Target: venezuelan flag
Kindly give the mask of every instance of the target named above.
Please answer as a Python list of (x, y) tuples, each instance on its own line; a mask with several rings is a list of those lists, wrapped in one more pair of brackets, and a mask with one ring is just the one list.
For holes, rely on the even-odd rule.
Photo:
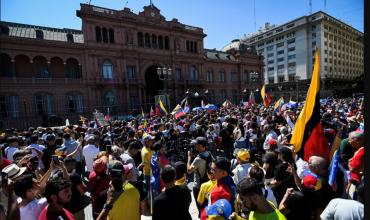
[(261, 96), (263, 100), (263, 103), (266, 108), (268, 108), (272, 100), (271, 96), (270, 95), (266, 90), (265, 86), (264, 84), (261, 90)]
[(282, 96), (278, 101), (277, 100), (274, 106), (274, 111), (276, 112), (280, 112), (280, 109), (283, 104), (284, 104), (284, 100)]
[(322, 156), (329, 161), (329, 157), (330, 151), (327, 139), (326, 139), (323, 128), (321, 127), (320, 104), (320, 98), (319, 94), (320, 90), (320, 59), (318, 50), (316, 47), (315, 52), (315, 62), (309, 90), (308, 89), (306, 100), (302, 110), (295, 124), (295, 126), (290, 143), (294, 146), (295, 152), (299, 152), (303, 146), (304, 148), (304, 160), (308, 161), (309, 157), (313, 155)]
[(161, 99), (159, 99), (159, 106), (162, 112), (163, 111), (167, 116), (168, 113)]

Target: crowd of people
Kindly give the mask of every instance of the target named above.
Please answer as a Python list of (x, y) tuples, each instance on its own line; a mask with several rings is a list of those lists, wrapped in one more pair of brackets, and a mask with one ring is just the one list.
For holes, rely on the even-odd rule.
[(31, 127), (27, 130), (9, 129), (0, 132), (0, 164), (1, 176), (0, 219), (25, 220), (118, 219), (137, 220), (143, 216), (152, 216), (152, 220), (192, 220), (189, 210), (193, 195), (199, 213), (198, 218), (203, 220), (214, 219), (279, 219), (364, 219), (364, 135), (363, 98), (323, 99), (320, 108), (322, 126), (331, 150), (330, 159), (312, 154), (306, 162), (302, 156), (302, 151), (296, 152), (290, 143), (295, 123), (304, 103), (277, 111), (273, 107), (267, 108), (260, 104), (246, 106), (228, 105), (215, 110), (195, 111), (178, 118), (171, 114), (133, 119), (129, 121), (110, 120), (107, 125), (99, 127), (86, 118), (77, 124), (53, 128)]

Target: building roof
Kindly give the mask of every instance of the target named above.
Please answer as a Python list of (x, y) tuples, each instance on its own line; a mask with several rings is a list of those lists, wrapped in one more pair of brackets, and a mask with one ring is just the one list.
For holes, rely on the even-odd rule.
[(31, 38), (36, 39), (36, 31), (42, 31), (43, 39), (46, 40), (59, 41), (66, 42), (70, 42), (67, 36), (69, 34), (73, 36), (73, 41), (71, 42), (78, 43), (84, 43), (83, 31), (79, 30), (69, 29), (65, 28), (61, 29), (32, 25), (1, 21), (0, 23), (2, 35), (7, 31), (9, 36), (18, 37)]
[(204, 55), (206, 59), (215, 60), (233, 61), (237, 61), (236, 57), (234, 55), (221, 51), (206, 49), (204, 49)]

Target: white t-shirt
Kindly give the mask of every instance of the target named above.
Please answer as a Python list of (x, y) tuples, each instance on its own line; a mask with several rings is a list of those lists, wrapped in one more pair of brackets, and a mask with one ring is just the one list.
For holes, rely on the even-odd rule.
[(320, 216), (322, 220), (359, 220), (364, 219), (364, 204), (354, 200), (353, 200), (337, 198), (332, 200), (331, 200)]
[(88, 172), (91, 172), (93, 169), (93, 162), (96, 157), (97, 156), (99, 152), (99, 148), (94, 145), (88, 144), (83, 149), (83, 155), (85, 159), (86, 164), (86, 168)]
[(252, 165), (249, 163), (244, 163), (246, 164), (241, 164), (237, 165), (235, 169), (232, 171), (234, 175), (232, 178), (233, 178), (235, 184), (237, 184), (244, 178), (248, 177), (249, 171), (249, 169)]
[(13, 162), (13, 156), (15, 151), (19, 149), (15, 147), (7, 147), (5, 150), (6, 156), (9, 161)]
[[(26, 206), (22, 207), (19, 208), (20, 212), (20, 219), (23, 220), (38, 220), (40, 214), (42, 210), (48, 204), (46, 198), (42, 198), (38, 200), (36, 199), (35, 199), (27, 204)], [(22, 198), (18, 198), (17, 200), (18, 204), (22, 201)]]

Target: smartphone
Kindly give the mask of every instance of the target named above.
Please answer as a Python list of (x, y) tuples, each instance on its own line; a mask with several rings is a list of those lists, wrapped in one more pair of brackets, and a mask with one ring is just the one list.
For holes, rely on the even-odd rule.
[(8, 174), (4, 172), (1, 173), (1, 179), (2, 177), (1, 181), (2, 179), (1, 183), (2, 187), (6, 187), (8, 184)]
[(59, 165), (59, 157), (56, 155), (52, 155), (52, 159), (56, 165)]

